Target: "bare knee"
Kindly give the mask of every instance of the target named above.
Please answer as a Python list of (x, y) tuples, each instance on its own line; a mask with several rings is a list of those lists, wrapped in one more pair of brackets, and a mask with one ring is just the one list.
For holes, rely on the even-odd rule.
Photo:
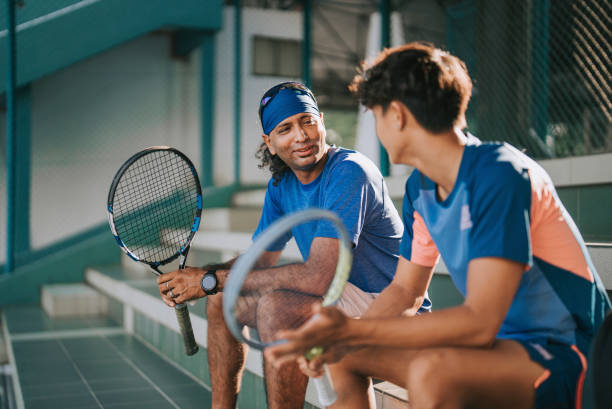
[(413, 407), (418, 409), (429, 408), (452, 407), (451, 402), (459, 394), (456, 390), (456, 385), (453, 381), (455, 375), (449, 369), (449, 363), (452, 359), (452, 355), (445, 350), (441, 349), (436, 349), (432, 350), (426, 350), (418, 353), (410, 363), (408, 369), (406, 386)]
[(365, 391), (369, 386), (370, 382), (370, 378), (360, 373), (347, 364), (347, 360), (342, 360), (334, 364), (328, 366), (335, 388), (339, 393), (343, 391), (353, 392), (356, 388)]
[(257, 305), (257, 329), (262, 340), (266, 342), (272, 339), (277, 331), (284, 329), (296, 328), (306, 321), (310, 314), (312, 304), (317, 298), (304, 295), (297, 295), (294, 293), (282, 291), (274, 291), (261, 297)]

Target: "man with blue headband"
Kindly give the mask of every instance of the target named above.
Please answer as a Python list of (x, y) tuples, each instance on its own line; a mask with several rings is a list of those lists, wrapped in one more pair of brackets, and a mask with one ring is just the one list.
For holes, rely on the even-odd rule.
[[(283, 215), (312, 207), (327, 209), (338, 215), (346, 228), (352, 241), (354, 260), (349, 280), (338, 307), (349, 316), (383, 316), (394, 307), (373, 300), (392, 281), (399, 257), (399, 246), (403, 231), (402, 222), (390, 199), (382, 174), (369, 159), (357, 152), (327, 144), (323, 116), (311, 91), (301, 83), (289, 82), (277, 85), (266, 92), (260, 102), (259, 115), (263, 131), (263, 141), (258, 152), (262, 168), (268, 167), (273, 175), (268, 185), (262, 214), (253, 240)], [(212, 408), (235, 408), (246, 355), (246, 347), (236, 341), (228, 330), (223, 319), (221, 294), (228, 272), (233, 260), (222, 265), (190, 268), (179, 274), (173, 272), (162, 276), (159, 281), (162, 298), (169, 305), (207, 296), (208, 339), (208, 354), (213, 400)], [(306, 294), (316, 294), (315, 287), (322, 282), (329, 282), (335, 271), (339, 250), (339, 235), (330, 223), (321, 221), (296, 226), (264, 252), (256, 265), (259, 278), (269, 270), (269, 277), (288, 282), (304, 296), (303, 308), (295, 308), (293, 322), (301, 322), (310, 315), (311, 306), (321, 298)], [(265, 362), (266, 388), (269, 408), (303, 408), (307, 380), (294, 362), (277, 369)], [(429, 311), (431, 305), (426, 295), (428, 280), (405, 286), (392, 286), (385, 291), (395, 291), (411, 304), (405, 314)], [(293, 235), (305, 262), (276, 267), (285, 245)], [(262, 340), (271, 339), (278, 329), (265, 321), (266, 314), (259, 314), (263, 297), (258, 302), (257, 323), (246, 323), (256, 328)], [(207, 279), (214, 282), (214, 288), (200, 288), (198, 283)], [(170, 298), (168, 288), (172, 289), (174, 298)]]

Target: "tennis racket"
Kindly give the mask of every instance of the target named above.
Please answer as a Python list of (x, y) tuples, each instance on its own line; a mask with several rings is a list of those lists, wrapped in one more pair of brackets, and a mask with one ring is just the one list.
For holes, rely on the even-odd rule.
[[(309, 209), (287, 215), (275, 222), (258, 237), (248, 250), (234, 263), (224, 287), (223, 300), (223, 311), (226, 324), (236, 339), (260, 350), (287, 341), (279, 340), (266, 342), (259, 339), (248, 338), (242, 332), (246, 319), (250, 312), (257, 308), (257, 302), (270, 293), (270, 289), (258, 289), (248, 288), (244, 285), (252, 271), (253, 267), (260, 256), (272, 244), (292, 228), (303, 223), (318, 220), (331, 221), (340, 235), (339, 255), (335, 273), (322, 300), (323, 307), (333, 305), (339, 300), (349, 276), (352, 263), (351, 242), (347, 232), (339, 218), (332, 212), (320, 209)], [(325, 375), (319, 378), (314, 378), (320, 404), (327, 406), (335, 402), (337, 396), (326, 366)], [(285, 291), (283, 296), (284, 308), (277, 309), (274, 314), (265, 318), (283, 322), (283, 314), (292, 308), (292, 303), (297, 304), (303, 302), (304, 293)], [(311, 359), (323, 352), (323, 348), (315, 347), (306, 354), (307, 359)], [(297, 322), (293, 326), (297, 326), (301, 323)]]
[[(184, 154), (173, 148), (164, 146), (155, 146), (134, 154), (120, 168), (113, 179), (108, 196), (107, 208), (110, 228), (121, 249), (132, 259), (148, 265), (156, 275), (162, 274), (159, 267), (179, 258), (179, 269), (183, 269), (192, 239), (199, 226), (202, 208), (202, 195), (198, 175), (192, 163)], [(192, 355), (199, 351), (194, 336), (187, 304), (178, 304), (175, 308), (178, 322), (187, 355)]]

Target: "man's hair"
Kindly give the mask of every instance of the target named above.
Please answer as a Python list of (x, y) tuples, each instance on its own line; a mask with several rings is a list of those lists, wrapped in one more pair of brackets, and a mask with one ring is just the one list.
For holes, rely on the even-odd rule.
[(273, 180), (273, 185), (276, 187), (286, 172), (290, 169), (288, 165), (277, 155), (273, 155), (269, 150), (265, 142), (262, 142), (257, 151), (255, 157), (260, 160), (258, 167), (262, 169), (268, 168), (272, 174)]
[(437, 133), (449, 130), (456, 126), (465, 127), (465, 113), (472, 91), (472, 83), (464, 63), (460, 59), (429, 44), (412, 42), (399, 47), (383, 50), (371, 66), (363, 64), (360, 73), (353, 80), (349, 88), (365, 107), (381, 106), (384, 113), (392, 101), (399, 101), (407, 107), (421, 126), (430, 132)]

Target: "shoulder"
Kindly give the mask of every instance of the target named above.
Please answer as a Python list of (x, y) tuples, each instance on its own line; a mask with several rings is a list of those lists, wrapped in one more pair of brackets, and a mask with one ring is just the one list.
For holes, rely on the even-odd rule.
[(327, 165), (329, 174), (336, 176), (350, 177), (374, 180), (382, 180), (382, 175), (374, 163), (366, 156), (359, 152), (339, 147), (331, 147)]
[(281, 192), (286, 192), (289, 187), (293, 183), (293, 179), (295, 179), (295, 175), (291, 172), (286, 172), (275, 186), (274, 178), (270, 178), (267, 185), (266, 192), (265, 200), (271, 200), (278, 201), (282, 197)]
[(513, 181), (525, 180), (529, 169), (532, 165), (533, 161), (524, 154), (514, 147), (506, 143), (487, 143), (477, 146), (470, 146), (465, 148), (473, 151), (473, 159), (471, 162), (470, 170), (479, 180), (502, 181), (508, 180)]
[(531, 187), (529, 170), (535, 162), (514, 147), (506, 143), (485, 143), (478, 146), (465, 147), (471, 150), (472, 159), (466, 177), (466, 184), (470, 186), (473, 193), (473, 198), (478, 199), (484, 196), (493, 196), (504, 197), (508, 195), (514, 196), (519, 195), (530, 195)]

